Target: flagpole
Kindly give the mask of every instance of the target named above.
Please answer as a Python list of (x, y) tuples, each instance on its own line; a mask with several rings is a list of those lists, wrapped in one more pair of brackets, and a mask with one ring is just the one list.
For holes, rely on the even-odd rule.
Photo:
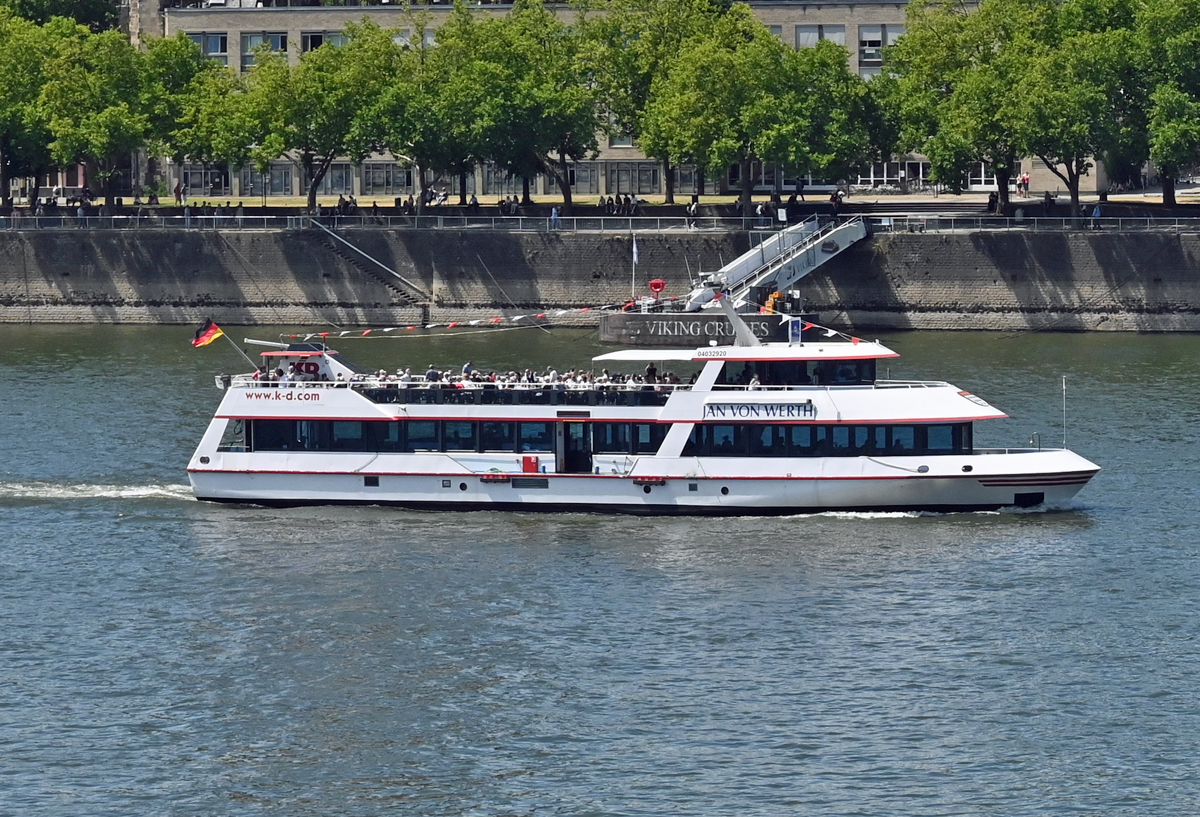
[(228, 335), (222, 332), (222, 336), (226, 338), (239, 354), (248, 361), (252, 368), (257, 369), (259, 364), (255, 363), (254, 360), (247, 355), (242, 348), (237, 345)]
[(632, 233), (632, 253), (631, 276), (631, 299), (636, 300), (636, 267), (638, 259), (638, 252), (636, 242), (636, 235)]

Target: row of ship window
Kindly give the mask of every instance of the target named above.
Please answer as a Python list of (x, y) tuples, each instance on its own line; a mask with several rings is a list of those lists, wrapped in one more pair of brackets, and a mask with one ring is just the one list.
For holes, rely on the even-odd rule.
[[(239, 451), (432, 452), (555, 452), (555, 421), (514, 422), (504, 421), (417, 420), (383, 421), (261, 419), (229, 422), (219, 450)], [(791, 425), (698, 423), (693, 426), (682, 453), (686, 456), (788, 457), (951, 454), (971, 452), (973, 445), (971, 423), (876, 425)], [(583, 448), (595, 454), (656, 454), (671, 424), (612, 422), (587, 422), (584, 426)]]

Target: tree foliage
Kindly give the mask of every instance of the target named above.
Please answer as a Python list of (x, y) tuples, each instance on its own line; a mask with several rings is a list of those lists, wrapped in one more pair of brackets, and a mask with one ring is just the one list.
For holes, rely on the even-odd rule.
[(846, 51), (826, 41), (811, 49), (790, 50), (752, 17), (746, 6), (735, 6), (710, 29), (686, 41), (672, 70), (655, 81), (645, 120), (643, 142), (647, 150), (678, 163), (690, 161), (712, 171), (735, 165), (740, 168), (742, 207), (747, 212), (752, 192), (751, 169), (755, 161), (781, 164), (796, 173), (841, 174), (873, 157), (881, 116), (864, 82), (846, 70)]
[(8, 8), (16, 15), (38, 24), (48, 23), (52, 18), (59, 17), (69, 19), (88, 27), (93, 31), (97, 32), (113, 28), (117, 22), (117, 3), (112, 0), (0, 0), (0, 8)]
[(655, 80), (670, 73), (678, 60), (683, 44), (711, 27), (725, 9), (709, 0), (610, 0), (593, 8), (588, 4), (580, 4), (578, 27), (580, 34), (580, 58), (588, 78), (595, 86), (607, 133), (631, 136), (649, 156), (663, 161), (668, 204), (673, 202), (673, 166), (661, 143), (643, 140), (647, 130), (645, 119)]
[(340, 46), (329, 42), (303, 55), (297, 65), (290, 65), (285, 54), (270, 52), (265, 46), (256, 53), (256, 64), (245, 78), (245, 90), (239, 99), (238, 124), (246, 129), (241, 135), (243, 143), (250, 145), (250, 158), (261, 171), (274, 159), (282, 155), (290, 156), (302, 172), (309, 208), (314, 208), (319, 187), (333, 161), (342, 156), (359, 163), (366, 155), (364, 144), (354, 136), (361, 130), (356, 123), (384, 91), (388, 79), (401, 68), (400, 53), (390, 33), (369, 22), (347, 27), (348, 42)]

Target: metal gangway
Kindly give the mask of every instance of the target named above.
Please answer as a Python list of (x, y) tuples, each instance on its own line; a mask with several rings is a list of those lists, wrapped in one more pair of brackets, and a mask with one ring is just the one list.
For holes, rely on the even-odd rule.
[(743, 255), (727, 264), (710, 278), (727, 291), (735, 309), (741, 312), (750, 302), (755, 288), (768, 286), (774, 291), (784, 291), (856, 242), (867, 236), (867, 225), (862, 217), (856, 216), (840, 219), (822, 219), (816, 215), (773, 235)]

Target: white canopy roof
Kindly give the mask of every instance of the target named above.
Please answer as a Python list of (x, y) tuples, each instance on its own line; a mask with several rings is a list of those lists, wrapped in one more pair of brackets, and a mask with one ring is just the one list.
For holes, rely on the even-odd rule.
[(757, 346), (717, 346), (694, 349), (658, 349), (650, 348), (626, 350), (607, 353), (593, 358), (594, 362), (607, 362), (665, 361), (669, 360), (684, 361), (733, 360), (740, 361), (763, 360), (846, 360), (899, 357), (897, 353), (877, 342), (860, 341), (856, 343), (849, 342), (817, 341), (802, 344), (768, 343)]
[(662, 349), (647, 348), (616, 351), (593, 357), (593, 362), (651, 362), (672, 360), (677, 361), (690, 361), (696, 357), (696, 349)]

